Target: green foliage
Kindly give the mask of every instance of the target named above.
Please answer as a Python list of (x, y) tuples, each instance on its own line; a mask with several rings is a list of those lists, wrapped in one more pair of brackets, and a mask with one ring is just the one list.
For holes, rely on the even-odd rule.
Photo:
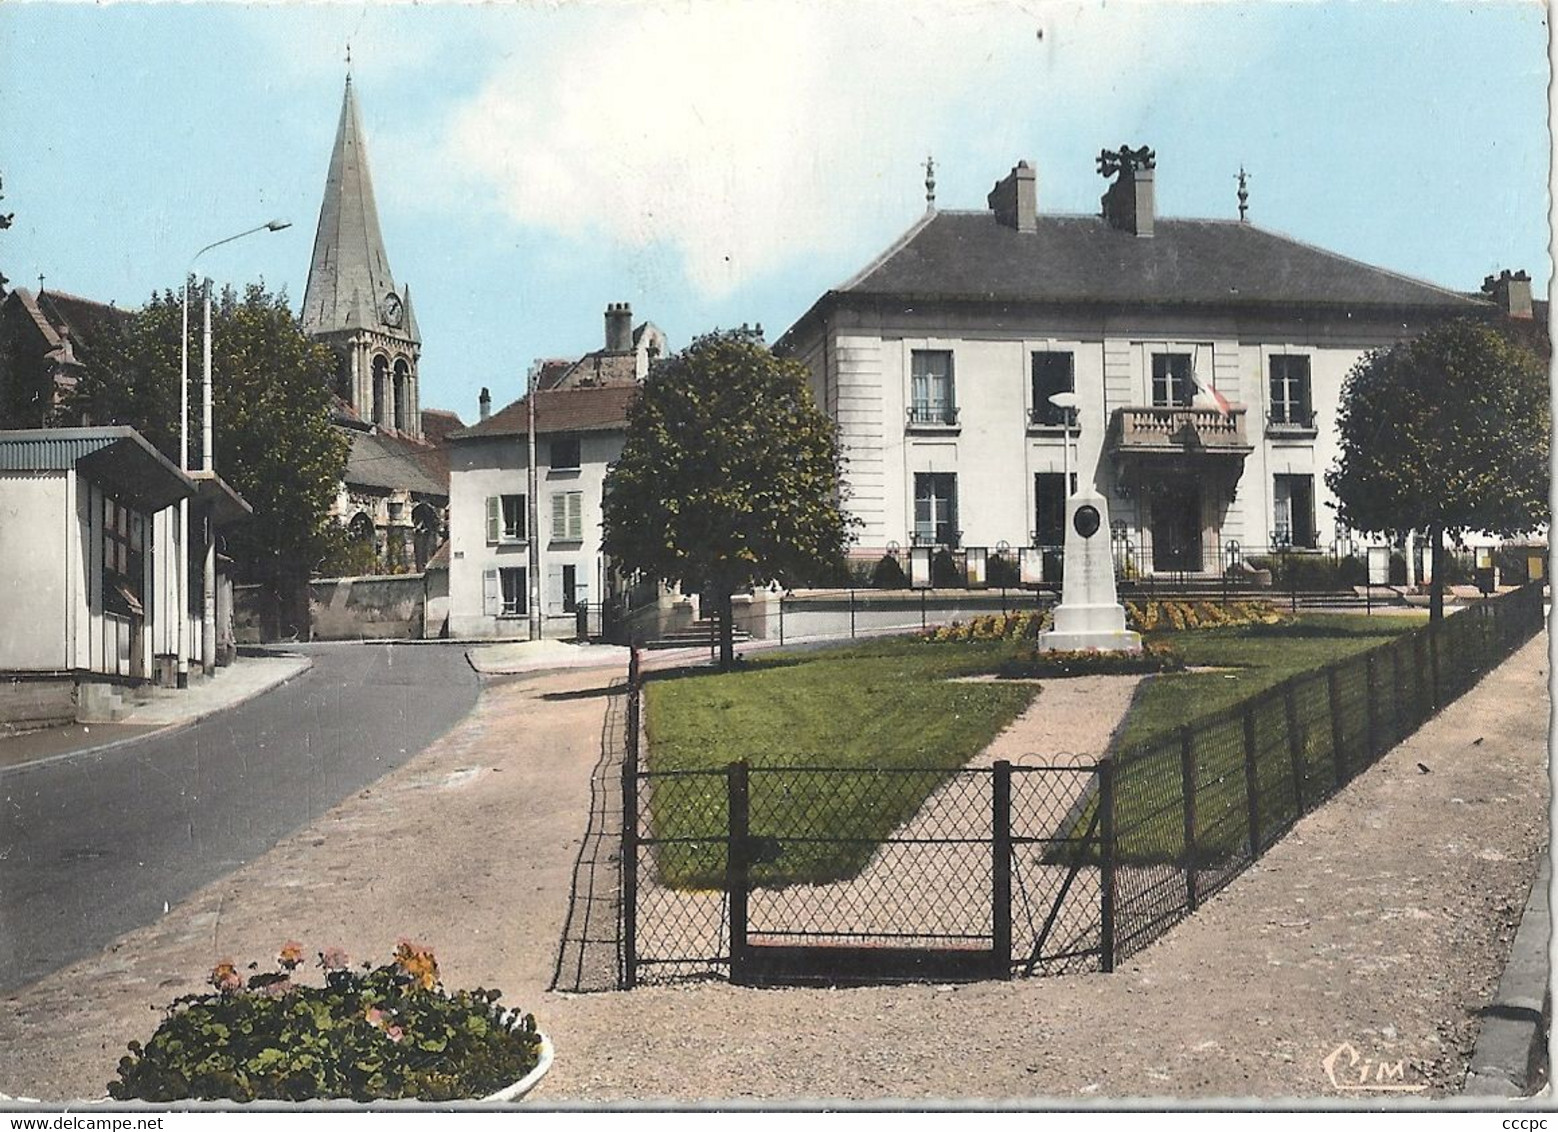
[(1128, 627), (1139, 632), (1150, 632), (1167, 630), (1182, 631), (1234, 626), (1282, 624), (1289, 620), (1270, 603), (1263, 601), (1238, 601), (1225, 604), (1211, 601), (1151, 600), (1139, 602), (1128, 602), (1124, 605)]
[[(227, 547), (245, 581), (301, 580), (340, 545), (340, 532), (329, 515), (347, 459), (348, 441), (331, 422), (334, 357), (330, 350), (306, 337), (283, 296), (250, 284), (241, 298), (229, 289), (214, 306), (212, 319), (214, 452), (216, 471), (252, 505), (254, 516), (232, 529)], [(180, 295), (165, 291), (106, 335), (89, 357), (77, 393), (77, 405), (99, 423), (120, 422), (133, 425), (176, 464), (179, 459)], [(190, 339), (190, 467), (198, 467), (201, 459), (201, 334), (198, 298), (192, 296)]]
[[(1488, 326), (1462, 320), (1433, 328), (1416, 339), (1367, 354), (1345, 378), (1338, 415), (1340, 457), (1325, 479), (1338, 501), (1338, 519), (1358, 531), (1398, 534), (1413, 530), (1425, 532), (1436, 549), (1442, 537), (1476, 529), (1508, 537), (1533, 531), (1548, 523), (1549, 459), (1551, 423), (1546, 369), (1533, 353)], [(1434, 570), (1432, 615), (1439, 617), (1443, 582), (1442, 571)]]
[(1005, 678), (1069, 677), (1095, 675), (1118, 675), (1181, 671), (1186, 665), (1177, 652), (1166, 642), (1146, 642), (1140, 652), (1084, 650), (1062, 650), (1040, 651), (1030, 646), (1021, 650), (997, 669), (998, 675)]
[(501, 991), (482, 989), (447, 994), (439, 984), (436, 961), (429, 950), (403, 941), (390, 963), (358, 973), (349, 969), (339, 951), (320, 953), (324, 987), (294, 983), (294, 972), (301, 964), (301, 948), (293, 943), (282, 949), (278, 970), (242, 980), (229, 959), (218, 964), (210, 977), (214, 992), (177, 998), (147, 1045), (132, 1041), (108, 1090), (113, 1099), (161, 1103), (189, 1099), (234, 1101), (340, 1099), (367, 1101), (386, 1099), (457, 1100), (485, 1097), (524, 1077), (539, 1061), (540, 1039), (533, 1016), (519, 1017), (497, 1005)]
[(1300, 591), (1331, 591), (1349, 588), (1367, 583), (1367, 562), (1362, 556), (1349, 556), (1338, 559), (1325, 553), (1293, 553), (1252, 556), (1245, 561), (1251, 569), (1264, 569), (1271, 572), (1273, 587), (1277, 589), (1296, 589)]
[(603, 549), (621, 568), (711, 595), (722, 608), (722, 660), (730, 662), (728, 596), (749, 587), (777, 582), (788, 587), (840, 574), (847, 537), (841, 502), (841, 459), (833, 424), (811, 399), (804, 365), (774, 357), (754, 335), (738, 331), (710, 333), (655, 366), (630, 408), (624, 451), (607, 476), (603, 509)]

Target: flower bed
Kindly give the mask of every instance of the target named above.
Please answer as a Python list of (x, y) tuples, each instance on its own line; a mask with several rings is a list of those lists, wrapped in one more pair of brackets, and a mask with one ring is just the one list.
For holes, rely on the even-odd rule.
[(1186, 664), (1170, 646), (1157, 642), (1147, 642), (1139, 652), (1083, 650), (1078, 651), (1022, 649), (1012, 658), (1003, 662), (996, 671), (1000, 677), (1011, 679), (1097, 675), (1119, 675), (1182, 671)]
[(922, 640), (931, 643), (958, 643), (972, 641), (1020, 640), (1036, 638), (1039, 632), (1050, 627), (1052, 614), (1047, 610), (1025, 610), (1020, 612), (977, 616), (967, 623), (957, 621), (922, 634)]
[(295, 980), (304, 958), (300, 944), (288, 943), (277, 956), (277, 970), (243, 978), (230, 959), (219, 962), (209, 977), (213, 992), (178, 997), (145, 1047), (132, 1041), (108, 1090), (112, 1099), (165, 1102), (188, 1099), (210, 1100), (413, 1099), (440, 1101), (484, 1098), (525, 1077), (541, 1061), (542, 1041), (533, 1017), (498, 1007), (499, 990), (445, 992), (441, 985), (432, 950), (402, 940), (390, 962), (376, 968), (366, 962), (355, 972), (338, 948), (319, 953), (324, 986), (305, 985)]
[(1279, 612), (1269, 601), (1239, 601), (1226, 604), (1209, 601), (1150, 600), (1142, 602), (1128, 602), (1124, 605), (1128, 627), (1142, 633), (1166, 630), (1180, 631), (1261, 624), (1270, 625), (1286, 623), (1292, 619)]

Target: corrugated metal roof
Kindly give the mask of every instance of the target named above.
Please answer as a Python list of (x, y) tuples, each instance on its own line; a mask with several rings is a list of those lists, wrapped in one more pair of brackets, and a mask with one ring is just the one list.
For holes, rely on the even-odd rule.
[(180, 498), (195, 494), (195, 484), (160, 453), (133, 428), (121, 425), (92, 428), (64, 428), (25, 430), (0, 430), (0, 471), (69, 471), (79, 468), (119, 496), (150, 511), (159, 510)]

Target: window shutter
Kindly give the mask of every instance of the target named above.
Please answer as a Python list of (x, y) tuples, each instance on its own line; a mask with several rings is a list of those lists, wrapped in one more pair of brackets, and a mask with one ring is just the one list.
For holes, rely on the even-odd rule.
[(499, 616), (501, 612), (501, 594), (499, 586), (499, 578), (497, 569), (483, 570), (483, 611), (486, 616)]
[(490, 545), (496, 544), (500, 541), (501, 527), (501, 511), (500, 498), (496, 496), (487, 496), (486, 501), (486, 542)]
[(572, 492), (567, 495), (567, 516), (568, 538), (574, 541), (582, 541), (582, 492)]
[(555, 540), (563, 540), (567, 538), (567, 496), (563, 493), (554, 493), (551, 498), (551, 537)]
[(546, 592), (543, 598), (543, 608), (550, 614), (555, 614), (565, 608), (565, 595), (563, 589), (563, 573), (561, 567), (548, 567)]

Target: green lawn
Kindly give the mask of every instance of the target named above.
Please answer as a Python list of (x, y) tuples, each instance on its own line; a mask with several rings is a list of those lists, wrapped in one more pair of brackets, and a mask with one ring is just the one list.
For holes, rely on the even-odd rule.
[[(990, 671), (1013, 650), (1004, 641), (935, 646), (912, 638), (889, 638), (844, 648), (753, 658), (738, 673), (695, 673), (649, 682), (645, 691), (650, 771), (722, 772), (731, 761), (746, 760), (751, 766), (751, 832), (789, 838), (850, 836), (851, 841), (786, 841), (782, 858), (754, 869), (754, 880), (762, 884), (818, 883), (855, 875), (869, 860), (879, 841), (918, 810), (923, 800), (1027, 707), (1036, 690), (1032, 684), (950, 682), (951, 677)], [(697, 773), (652, 779), (652, 835), (676, 840), (657, 849), (661, 880), (676, 887), (717, 887), (723, 877), (726, 798), (723, 775)], [(819, 775), (772, 768), (838, 767), (854, 773)]]
[[(991, 672), (1016, 649), (1010, 642), (929, 644), (914, 638), (889, 638), (828, 650), (760, 655), (729, 675), (701, 671), (650, 681), (646, 689), (647, 765), (653, 771), (650, 824), (661, 881), (677, 888), (720, 887), (725, 870), (726, 766), (740, 759), (749, 763), (752, 834), (782, 839), (783, 854), (753, 868), (753, 882), (768, 886), (824, 882), (853, 876), (868, 863), (878, 844), (1028, 705), (1036, 691), (1033, 684), (952, 682), (956, 676)], [(1412, 616), (1305, 615), (1294, 624), (1161, 633), (1192, 665), (1217, 667), (1223, 671), (1162, 674), (1144, 684), (1127, 718), (1118, 749), (1155, 745), (1118, 772), (1116, 818), (1121, 861), (1174, 859), (1184, 854), (1178, 743), (1165, 742), (1181, 724), (1218, 712), (1296, 675), (1361, 652), (1423, 622)], [(1221, 854), (1244, 838), (1243, 724), (1236, 720), (1211, 733), (1199, 756), (1197, 846)], [(1282, 713), (1267, 710), (1257, 715), (1261, 796), (1285, 790), (1292, 766)], [(1330, 731), (1313, 723), (1329, 706), (1309, 689), (1300, 702), (1306, 774), (1318, 783), (1329, 771)], [(846, 773), (822, 773), (776, 768), (838, 768)]]

